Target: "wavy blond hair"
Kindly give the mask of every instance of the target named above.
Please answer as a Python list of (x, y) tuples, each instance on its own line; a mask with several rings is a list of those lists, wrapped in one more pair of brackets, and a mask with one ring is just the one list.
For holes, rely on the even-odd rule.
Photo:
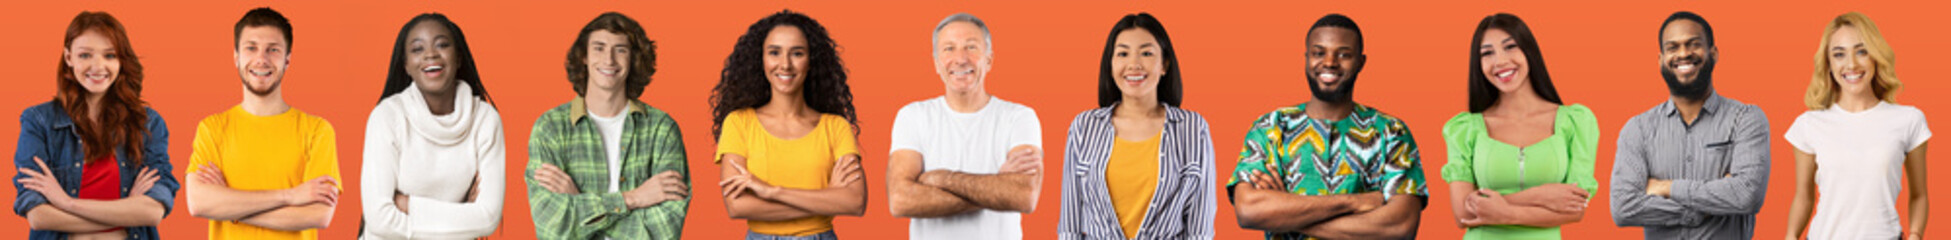
[(1876, 64), (1876, 74), (1872, 83), (1872, 91), (1880, 101), (1895, 103), (1896, 93), (1903, 87), (1894, 70), (1895, 60), (1894, 51), (1884, 39), (1874, 22), (1861, 12), (1849, 12), (1834, 18), (1826, 27), (1820, 44), (1814, 58), (1815, 69), (1805, 96), (1805, 105), (1812, 110), (1827, 109), (1837, 101), (1839, 85), (1831, 78), (1830, 63), (1828, 56), (1831, 37), (1836, 30), (1842, 27), (1855, 27), (1858, 31), (1865, 47), (1869, 50), (1869, 54)]

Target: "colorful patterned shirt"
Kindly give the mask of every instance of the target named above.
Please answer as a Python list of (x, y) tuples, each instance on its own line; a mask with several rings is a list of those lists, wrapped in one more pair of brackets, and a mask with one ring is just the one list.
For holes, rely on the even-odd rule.
[[(601, 134), (588, 118), (582, 97), (570, 102), (547, 111), (536, 120), (529, 141), (529, 158), (524, 176), (530, 198), (530, 206), (538, 239), (680, 239), (689, 199), (668, 201), (644, 208), (632, 209), (626, 206), (621, 192), (633, 189), (657, 173), (673, 170), (681, 173), (681, 180), (687, 187), (691, 185), (679, 127), (667, 113), (631, 99), (622, 139), (622, 172), (618, 180), (609, 179), (609, 169)], [(561, 194), (549, 191), (536, 183), (534, 176), (535, 171), (544, 163), (556, 165), (569, 175), (581, 194)], [(610, 181), (621, 181), (619, 192), (609, 192)]]
[[(1402, 194), (1428, 196), (1417, 146), (1405, 122), (1366, 106), (1357, 105), (1346, 118), (1332, 121), (1306, 117), (1306, 104), (1296, 106), (1281, 108), (1258, 118), (1246, 136), (1237, 165), (1227, 186), (1246, 183), (1250, 188), (1253, 172), (1264, 171), (1288, 184), (1289, 192), (1309, 196), (1381, 192), (1386, 200)], [(1312, 239), (1298, 232), (1266, 232), (1266, 239)]]

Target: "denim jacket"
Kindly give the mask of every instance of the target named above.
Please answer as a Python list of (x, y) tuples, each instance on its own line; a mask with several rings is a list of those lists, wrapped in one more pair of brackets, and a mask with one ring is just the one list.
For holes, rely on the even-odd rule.
[[(34, 157), (44, 160), (68, 196), (76, 196), (83, 174), (84, 153), (75, 123), (58, 103), (51, 101), (25, 109), (19, 118), (21, 129), (14, 160), (17, 169), (42, 170), (34, 161)], [(116, 147), (116, 157), (121, 179), (121, 196), (126, 197), (139, 194), (158, 201), (164, 208), (164, 215), (168, 215), (177, 192), (182, 187), (173, 174), (167, 151), (168, 130), (164, 121), (154, 109), (145, 108), (148, 120), (148, 133), (142, 154), (143, 162), (139, 167), (126, 162), (128, 154), (123, 147)], [(25, 217), (31, 209), (50, 202), (39, 192), (23, 188), (19, 180), (28, 177), (18, 172), (14, 178), (17, 195), (13, 209), (16, 214)], [(151, 168), (163, 173), (151, 189), (143, 193), (128, 193), (139, 173), (145, 168)], [(126, 227), (127, 239), (158, 239), (156, 226)], [(55, 231), (31, 230), (28, 239), (66, 239), (69, 234)]]

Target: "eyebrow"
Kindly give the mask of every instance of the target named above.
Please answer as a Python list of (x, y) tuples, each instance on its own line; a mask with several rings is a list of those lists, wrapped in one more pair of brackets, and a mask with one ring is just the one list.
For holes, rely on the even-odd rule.
[[(1843, 50), (1847, 48), (1844, 46), (1832, 46), (1831, 49), (1834, 50)], [(1857, 44), (1847, 47), (1863, 47), (1866, 45), (1863, 43), (1857, 43)]]
[[(1155, 45), (1155, 43), (1151, 43), (1147, 42), (1149, 43), (1144, 43), (1139, 45), (1137, 48), (1140, 48), (1151, 47)], [(1126, 44), (1120, 43), (1115, 45), (1118, 47), (1121, 48), (1132, 48)]]

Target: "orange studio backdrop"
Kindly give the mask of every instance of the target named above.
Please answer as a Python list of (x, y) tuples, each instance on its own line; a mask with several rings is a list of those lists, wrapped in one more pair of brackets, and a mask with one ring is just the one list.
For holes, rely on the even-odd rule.
[[(734, 41), (753, 21), (784, 8), (803, 12), (822, 22), (841, 46), (859, 113), (870, 199), (866, 216), (836, 218), (837, 234), (850, 239), (898, 239), (907, 237), (907, 220), (888, 215), (884, 182), (889, 130), (896, 110), (907, 103), (940, 95), (944, 90), (930, 63), (929, 33), (940, 18), (967, 11), (987, 20), (994, 32), (995, 64), (986, 88), (996, 96), (1036, 108), (1043, 124), (1046, 172), (1059, 170), (1068, 119), (1095, 106), (1096, 65), (1109, 27), (1125, 13), (1150, 12), (1162, 20), (1174, 38), (1185, 81), (1185, 106), (1210, 120), (1222, 184), (1230, 172), (1249, 122), (1262, 113), (1309, 99), (1302, 72), (1303, 34), (1313, 19), (1330, 12), (1350, 15), (1364, 29), (1369, 60), (1355, 99), (1406, 120), (1416, 133), (1432, 199), (1421, 218), (1420, 238), (1453, 239), (1464, 233), (1455, 224), (1439, 169), (1446, 162), (1440, 124), (1466, 108), (1467, 43), (1478, 20), (1495, 12), (1511, 12), (1525, 19), (1536, 33), (1564, 101), (1588, 105), (1597, 113), (1602, 133), (1596, 177), (1608, 187), (1615, 137), (1627, 118), (1665, 101), (1666, 91), (1657, 70), (1656, 30), (1668, 13), (1680, 10), (1698, 11), (1714, 25), (1722, 58), (1715, 87), (1720, 94), (1762, 107), (1770, 120), (1772, 175), (1755, 234), (1761, 239), (1781, 238), (1795, 178), (1791, 148), (1781, 136), (1799, 113), (1823, 26), (1835, 15), (1861, 10), (1876, 21), (1902, 61), (1897, 67), (1907, 86), (1898, 99), (1937, 117), (1930, 122), (1942, 133), (1951, 132), (1951, 87), (1944, 84), (1951, 61), (1951, 33), (1941, 27), (1951, 21), (1946, 4), (1938, 1), (1376, 1), (1369, 2), (1267, 1), (400, 1), (352, 0), (344, 1), (10, 1), (0, 8), (0, 77), (0, 114), (13, 114), (52, 98), (62, 35), (69, 20), (80, 11), (107, 11), (122, 21), (148, 70), (144, 97), (170, 124), (170, 158), (180, 178), (188, 161), (196, 122), (238, 103), (243, 95), (231, 56), (232, 24), (248, 9), (268, 5), (290, 17), (295, 29), (291, 64), (283, 86), (291, 106), (328, 119), (336, 128), (345, 190), (331, 227), (320, 231), (325, 239), (353, 239), (359, 224), (358, 177), (365, 119), (378, 101), (393, 40), (404, 21), (421, 12), (444, 12), (468, 34), (484, 84), (494, 97), (506, 126), (509, 189), (502, 222), (492, 239), (531, 239), (534, 233), (522, 177), (530, 126), (542, 112), (573, 98), (561, 61), (580, 27), (599, 13), (617, 10), (641, 22), (658, 46), (659, 69), (642, 100), (674, 115), (685, 134), (694, 194), (684, 232), (686, 239), (741, 239), (745, 222), (727, 218), (718, 190), (707, 99)], [(1639, 239), (1639, 229), (1614, 226), (1604, 191), (1596, 193), (1582, 222), (1565, 226), (1564, 233), (1573, 239)], [(1059, 210), (1060, 180), (1047, 174), (1037, 211), (1023, 215), (1023, 233), (1030, 239), (1054, 239)], [(208, 222), (188, 215), (182, 191), (160, 228), (165, 239), (204, 239)], [(1220, 203), (1214, 227), (1220, 239), (1258, 238), (1262, 232), (1238, 228), (1231, 204)], [(23, 238), (29, 230), (23, 217), (0, 217), (0, 238)], [(1939, 177), (1930, 186), (1944, 199), (1951, 179)], [(0, 136), (18, 136), (19, 126), (0, 126)], [(1951, 209), (1945, 200), (1936, 200), (1940, 219)], [(1951, 172), (1951, 164), (1932, 164), (1930, 172)], [(1936, 227), (1933, 236), (1951, 235), (1951, 228)]]

